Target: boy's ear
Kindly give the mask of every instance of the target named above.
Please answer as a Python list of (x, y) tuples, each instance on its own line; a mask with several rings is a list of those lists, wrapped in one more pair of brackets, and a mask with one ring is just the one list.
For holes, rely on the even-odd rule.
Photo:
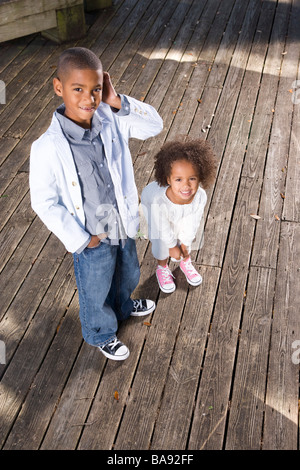
[(53, 80), (53, 87), (55, 92), (58, 96), (62, 96), (62, 84), (60, 80), (56, 77)]

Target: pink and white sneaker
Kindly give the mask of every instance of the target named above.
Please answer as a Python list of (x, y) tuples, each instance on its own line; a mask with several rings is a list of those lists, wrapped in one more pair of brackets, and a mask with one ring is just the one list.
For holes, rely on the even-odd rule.
[(159, 286), (161, 290), (165, 293), (169, 293), (174, 292), (176, 288), (175, 284), (173, 280), (174, 277), (169, 268), (167, 264), (163, 267), (159, 265), (158, 265), (156, 269), (156, 275)]
[(192, 264), (191, 259), (189, 256), (186, 260), (182, 260), (180, 263), (180, 267), (181, 271), (185, 274), (187, 281), (187, 282), (193, 286), (197, 286), (201, 284), (202, 282), (202, 278), (200, 274), (197, 271)]

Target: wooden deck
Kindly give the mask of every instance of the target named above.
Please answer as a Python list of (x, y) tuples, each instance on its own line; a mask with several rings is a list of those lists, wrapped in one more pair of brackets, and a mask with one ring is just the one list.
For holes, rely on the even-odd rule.
[[(299, 40), (300, 0), (114, 0), (114, 6), (93, 16), (87, 37), (75, 43), (58, 46), (37, 34), (1, 44), (0, 78), (6, 85), (6, 104), (1, 104), (0, 245), (0, 339), (5, 347), (5, 364), (0, 364), (0, 448), (4, 449), (209, 450), (299, 449), (300, 275), (300, 101)], [(162, 143), (183, 133), (207, 139), (213, 144), (219, 162), (217, 182), (209, 193), (205, 216), (204, 248), (192, 254), (203, 276), (203, 284), (197, 288), (188, 287), (180, 272), (176, 269), (177, 290), (170, 296), (160, 293), (154, 276), (155, 265), (147, 239), (137, 241), (141, 270), (141, 281), (136, 294), (157, 300), (157, 308), (149, 318), (132, 318), (120, 326), (119, 337), (130, 347), (130, 357), (122, 363), (107, 361), (97, 350), (83, 343), (78, 315), (78, 301), (71, 257), (57, 239), (49, 233), (31, 209), (28, 185), (28, 160), (31, 144), (48, 126), (53, 112), (59, 103), (52, 90), (52, 79), (59, 53), (72, 44), (89, 47), (100, 56), (118, 91), (146, 101), (158, 109), (164, 120), (164, 130), (160, 135), (145, 142), (131, 141), (138, 192), (152, 179), (153, 156)]]

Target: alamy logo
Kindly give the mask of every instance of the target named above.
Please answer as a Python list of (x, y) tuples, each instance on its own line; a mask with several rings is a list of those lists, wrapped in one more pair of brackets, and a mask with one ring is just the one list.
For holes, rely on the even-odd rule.
[(0, 364), (6, 364), (6, 349), (4, 341), (1, 341), (0, 339)]
[(0, 104), (6, 104), (6, 89), (4, 81), (0, 80)]
[(298, 365), (300, 364), (300, 340), (295, 340), (292, 344), (292, 348), (295, 349), (297, 349), (293, 352), (292, 357), (292, 363)]
[(292, 103), (296, 105), (300, 103), (300, 80), (295, 80), (292, 84)]

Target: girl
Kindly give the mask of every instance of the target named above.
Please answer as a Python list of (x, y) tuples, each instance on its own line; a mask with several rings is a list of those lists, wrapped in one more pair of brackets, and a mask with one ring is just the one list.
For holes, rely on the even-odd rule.
[(146, 186), (142, 192), (141, 199), (143, 212), (148, 226), (148, 236), (152, 244), (152, 252), (157, 261), (156, 275), (160, 289), (167, 294), (175, 290), (174, 278), (168, 266), (168, 260), (170, 256), (172, 261), (177, 261), (189, 284), (197, 287), (203, 280), (192, 264), (190, 256), (191, 246), (199, 228), (207, 198), (204, 188), (209, 187), (214, 182), (216, 171), (216, 164), (213, 150), (207, 141), (199, 139), (185, 142), (177, 141), (165, 143), (155, 157), (154, 171), (155, 175), (155, 181)]

